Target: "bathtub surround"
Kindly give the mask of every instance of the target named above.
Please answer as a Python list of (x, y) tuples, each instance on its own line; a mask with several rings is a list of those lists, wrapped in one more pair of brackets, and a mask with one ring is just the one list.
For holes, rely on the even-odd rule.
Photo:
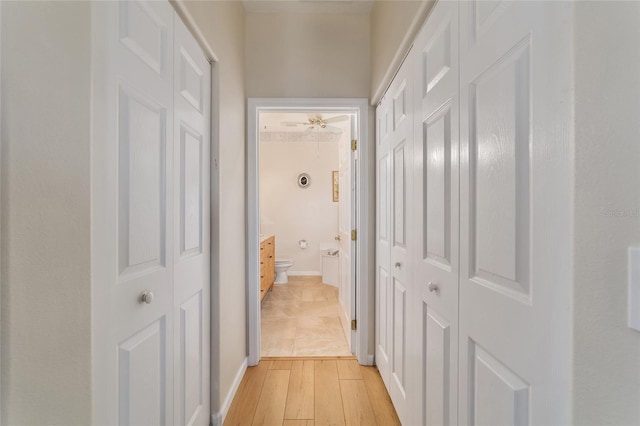
[[(308, 133), (262, 132), (260, 136), (260, 220), (261, 232), (265, 234), (274, 234), (277, 240), (276, 259), (287, 258), (294, 260), (293, 266), (288, 270), (288, 275), (321, 275), (321, 266), (320, 245), (333, 242), (338, 232), (338, 203), (333, 203), (332, 192), (332, 171), (338, 169), (338, 147), (340, 137), (349, 137), (346, 133), (340, 134), (320, 133), (320, 141), (314, 138), (318, 133)], [(298, 185), (298, 176), (302, 173), (308, 173), (311, 179), (311, 184), (303, 188)], [(306, 241), (306, 248), (300, 243), (301, 239)]]

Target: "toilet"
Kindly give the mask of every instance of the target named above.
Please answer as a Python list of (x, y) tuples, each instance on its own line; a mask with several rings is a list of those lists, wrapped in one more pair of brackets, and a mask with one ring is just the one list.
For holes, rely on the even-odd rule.
[(288, 278), (287, 271), (293, 264), (293, 259), (275, 259), (275, 275), (276, 273), (274, 284), (284, 284), (288, 283)]

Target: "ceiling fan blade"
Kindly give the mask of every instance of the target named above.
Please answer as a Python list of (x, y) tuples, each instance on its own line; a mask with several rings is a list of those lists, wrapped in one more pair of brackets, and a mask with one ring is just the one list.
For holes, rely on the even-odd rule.
[(281, 121), (281, 125), (288, 127), (296, 127), (301, 124), (305, 124), (303, 123), (287, 121), (283, 121), (282, 123)]
[(342, 133), (343, 131), (342, 129), (334, 126), (327, 126), (323, 129), (325, 130), (332, 133), (337, 134)]
[(324, 120), (327, 123), (332, 123), (346, 121), (350, 120), (348, 115), (339, 115), (341, 116), (337, 116), (329, 118)]

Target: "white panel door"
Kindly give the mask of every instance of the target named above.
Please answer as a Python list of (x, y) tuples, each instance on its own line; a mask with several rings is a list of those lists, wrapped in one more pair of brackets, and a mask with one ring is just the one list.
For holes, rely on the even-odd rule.
[[(351, 238), (351, 232), (352, 226), (355, 222), (355, 173), (356, 165), (354, 153), (351, 148), (351, 140), (353, 136), (352, 130), (342, 134), (339, 144), (338, 180), (339, 212), (339, 236), (340, 258), (339, 268), (340, 272), (339, 287), (339, 295), (342, 308), (341, 317), (341, 322), (352, 353), (355, 348), (351, 345), (355, 340), (355, 331), (351, 331), (351, 320), (355, 318), (355, 274), (355, 242)], [(355, 117), (350, 116), (351, 129), (355, 128)]]
[(210, 216), (210, 66), (197, 43), (176, 14), (175, 23), (174, 66), (174, 172), (173, 176), (174, 198), (174, 241), (173, 250), (174, 272), (174, 325), (175, 425), (209, 425), (210, 416), (209, 362), (210, 344), (209, 328), (210, 286)]
[(415, 100), (413, 194), (410, 198), (415, 220), (412, 227), (415, 240), (411, 251), (414, 270), (414, 285), (417, 296), (410, 303), (416, 303), (412, 320), (416, 326), (413, 341), (419, 344), (416, 350), (420, 363), (412, 368), (416, 378), (411, 407), (412, 424), (441, 425), (457, 425), (458, 295), (459, 269), (458, 257), (459, 237), (459, 169), (458, 165), (459, 129), (458, 2), (448, 1), (437, 3), (414, 43), (416, 58), (414, 62), (415, 83), (413, 92)]
[(461, 235), (460, 266), (460, 382), (459, 424), (570, 424), (570, 385), (570, 281), (570, 193), (569, 125), (571, 114), (571, 27), (565, 24), (571, 20), (571, 4), (560, 2), (525, 2), (474, 1), (461, 3), (460, 61), (461, 115), (460, 199)]
[(391, 324), (390, 337), (390, 345), (391, 349), (389, 391), (401, 421), (408, 425), (408, 383), (412, 373), (408, 367), (408, 342), (410, 337), (408, 332), (410, 301), (414, 295), (411, 285), (411, 261), (409, 254), (413, 233), (410, 227), (412, 220), (412, 210), (410, 206), (412, 194), (413, 132), (412, 57), (411, 53), (400, 69), (388, 91), (390, 114), (391, 114), (389, 175), (390, 181), (390, 259), (389, 282), (390, 290), (388, 318)]
[(206, 61), (167, 1), (123, 1), (119, 2), (97, 2), (92, 5), (94, 103), (92, 113), (92, 298), (94, 423), (102, 425), (136, 425), (209, 424), (209, 199), (209, 69)]
[(174, 368), (173, 363), (173, 245), (174, 241), (173, 182), (173, 49), (174, 11), (168, 2), (137, 2), (96, 3), (93, 17), (94, 55), (101, 55), (94, 79), (105, 83), (96, 87), (96, 99), (105, 99), (94, 108), (95, 141), (92, 151), (93, 252), (92, 269), (94, 288), (93, 320), (95, 329), (95, 399), (94, 420), (96, 424), (140, 425), (173, 425)]
[(388, 96), (386, 96), (377, 108), (376, 113), (376, 237), (375, 306), (375, 363), (388, 390), (389, 388), (390, 369), (392, 352), (390, 310), (391, 297), (390, 262), (391, 227), (390, 218), (391, 207), (390, 198), (390, 166), (390, 146), (391, 124)]

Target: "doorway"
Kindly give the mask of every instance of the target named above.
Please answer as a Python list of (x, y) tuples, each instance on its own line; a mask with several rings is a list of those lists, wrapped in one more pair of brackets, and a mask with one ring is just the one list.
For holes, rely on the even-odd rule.
[[(261, 294), (286, 294), (293, 299), (304, 291), (294, 285), (310, 286), (305, 291), (318, 291), (321, 297), (335, 295), (340, 308), (340, 322), (345, 331), (347, 354), (355, 354), (360, 364), (373, 364), (373, 356), (369, 354), (369, 331), (373, 330), (373, 311), (369, 308), (372, 292), (369, 288), (369, 242), (366, 231), (357, 236), (357, 229), (367, 230), (370, 222), (368, 204), (369, 198), (366, 190), (370, 176), (367, 147), (368, 126), (367, 101), (363, 99), (250, 99), (248, 123), (248, 220), (247, 234), (248, 312), (249, 365), (257, 365), (261, 355)], [(282, 155), (282, 150), (299, 151), (308, 157), (315, 156), (318, 164), (331, 157), (335, 147), (335, 169), (315, 173), (307, 173), (303, 162), (293, 159), (299, 166), (289, 164), (291, 169), (284, 172), (287, 178), (280, 197), (286, 197), (287, 185), (293, 185), (289, 190), (296, 189), (299, 196), (314, 197), (313, 190), (337, 197), (342, 182), (342, 209), (331, 205), (332, 199), (317, 208), (335, 214), (335, 232), (306, 238), (308, 231), (292, 230), (272, 219), (292, 213), (278, 207), (277, 200), (260, 201), (261, 169), (271, 168), (282, 175), (282, 167), (288, 163), (284, 159), (279, 167), (271, 167), (271, 163)], [(272, 235), (276, 235), (273, 243), (280, 258), (284, 256), (298, 265), (290, 268), (290, 292), (283, 292), (284, 287), (277, 285), (261, 289), (260, 245)], [(327, 276), (322, 280), (323, 263), (333, 261), (324, 255), (337, 252), (344, 255), (335, 262), (340, 262), (334, 287), (321, 281), (333, 281), (329, 266), (325, 272)], [(268, 163), (261, 162), (261, 138), (275, 143), (269, 145)], [(270, 183), (270, 194), (274, 194), (274, 182)], [(284, 144), (279, 142), (293, 142), (295, 138), (298, 144)], [(318, 167), (317, 163), (308, 163), (308, 167)], [(345, 151), (349, 160), (345, 168)], [(261, 217), (261, 206), (267, 214)], [(353, 188), (345, 194), (344, 187)]]
[(350, 235), (355, 216), (351, 199), (355, 191), (355, 181), (350, 174), (356, 170), (355, 153), (351, 146), (357, 121), (354, 113), (313, 110), (304, 112), (260, 112), (259, 117), (259, 205), (260, 229), (261, 357), (336, 356), (352, 356), (351, 335), (353, 281), (352, 255), (356, 251)]

